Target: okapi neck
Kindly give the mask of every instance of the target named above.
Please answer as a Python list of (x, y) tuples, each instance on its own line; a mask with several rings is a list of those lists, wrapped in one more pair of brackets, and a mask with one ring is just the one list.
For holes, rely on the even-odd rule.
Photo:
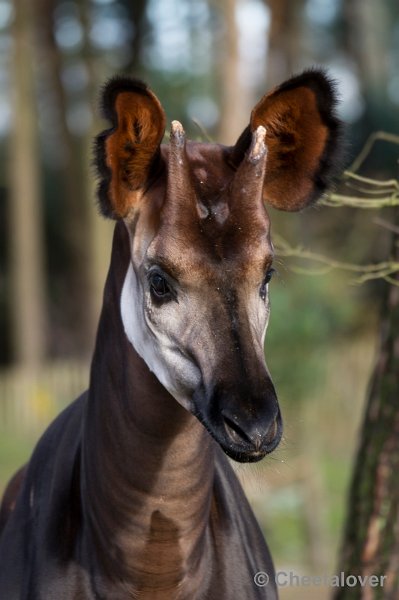
[(92, 365), (88, 400), (84, 421), (82, 464), (83, 508), (90, 536), (97, 549), (97, 557), (105, 572), (134, 591), (148, 592), (148, 597), (155, 598), (154, 592), (182, 586), (187, 572), (201, 574), (200, 557), (204, 556), (213, 485), (214, 443), (201, 424), (170, 395), (151, 372), (126, 338), (120, 315), (120, 295), (130, 259), (129, 241), (123, 225), (116, 224), (110, 268), (105, 288), (103, 306)]

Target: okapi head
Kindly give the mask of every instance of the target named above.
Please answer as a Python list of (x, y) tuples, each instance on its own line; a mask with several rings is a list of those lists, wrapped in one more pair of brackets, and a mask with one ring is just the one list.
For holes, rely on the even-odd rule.
[(159, 101), (143, 82), (122, 78), (111, 79), (103, 92), (103, 110), (112, 127), (97, 137), (97, 166), (100, 174), (99, 201), (103, 214), (124, 222), (129, 233), (131, 258), (121, 296), (121, 316), (126, 335), (137, 352), (173, 397), (198, 418), (229, 456), (240, 461), (257, 461), (277, 447), (282, 434), (282, 422), (276, 394), (264, 357), (264, 340), (270, 312), (268, 288), (273, 272), (273, 247), (270, 237), (270, 222), (264, 203), (285, 211), (298, 211), (315, 201), (326, 186), (337, 144), (339, 124), (334, 112), (335, 96), (332, 84), (321, 71), (309, 71), (291, 79), (262, 98), (252, 111), (250, 123), (233, 147), (188, 141), (180, 122), (172, 121), (169, 145), (161, 145), (165, 129), (166, 117)]

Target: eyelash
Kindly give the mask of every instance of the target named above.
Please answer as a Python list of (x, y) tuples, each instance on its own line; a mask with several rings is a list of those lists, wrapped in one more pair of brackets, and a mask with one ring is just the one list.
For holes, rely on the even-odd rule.
[(267, 285), (270, 281), (275, 271), (275, 269), (274, 268), (270, 268), (267, 272), (261, 286), (260, 291), (260, 296), (264, 301), (266, 297), (266, 287)]
[(166, 303), (172, 300), (178, 302), (177, 295), (175, 290), (169, 279), (163, 272), (156, 268), (152, 268), (147, 275), (147, 276), (151, 297), (153, 302), (158, 305)]
[(166, 296), (170, 292), (169, 287), (164, 277), (163, 277), (158, 273), (154, 273), (149, 277), (150, 288), (156, 297), (161, 298)]

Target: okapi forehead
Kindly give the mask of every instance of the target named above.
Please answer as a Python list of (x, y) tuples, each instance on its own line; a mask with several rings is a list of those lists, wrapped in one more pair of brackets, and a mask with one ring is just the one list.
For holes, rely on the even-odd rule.
[[(261, 198), (246, 198), (246, 202), (240, 202), (240, 198), (232, 197), (232, 184), (236, 171), (229, 163), (230, 155), (229, 149), (217, 144), (187, 142), (186, 149), (189, 167), (189, 176), (185, 179), (186, 193), (182, 196), (173, 194), (173, 185), (167, 190), (159, 221), (159, 228), (149, 249), (149, 258), (156, 260), (162, 258), (182, 273), (189, 272), (191, 277), (195, 272), (210, 271), (214, 267), (220, 268), (221, 261), (225, 261), (238, 277), (252, 269), (258, 271), (266, 263), (271, 261), (272, 253), (270, 238), (270, 221)], [(167, 170), (169, 149), (162, 146), (162, 154)]]
[(190, 140), (186, 145), (186, 151), (192, 177), (192, 182), (201, 201), (207, 204), (214, 205), (228, 190), (229, 185), (235, 173), (229, 161), (231, 153), (231, 149), (219, 144), (192, 142)]

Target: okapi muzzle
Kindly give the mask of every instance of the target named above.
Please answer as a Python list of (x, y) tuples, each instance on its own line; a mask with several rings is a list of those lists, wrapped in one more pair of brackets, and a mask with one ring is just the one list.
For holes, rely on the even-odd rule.
[(130, 258), (121, 295), (121, 316), (127, 338), (162, 384), (177, 401), (197, 417), (228, 455), (237, 461), (257, 461), (276, 448), (282, 436), (282, 420), (274, 387), (265, 362), (264, 341), (269, 317), (269, 284), (273, 271), (273, 248), (270, 237), (270, 222), (264, 203), (285, 211), (297, 211), (312, 203), (325, 188), (338, 132), (332, 85), (320, 71), (310, 71), (292, 79), (262, 98), (252, 111), (250, 123), (233, 147), (187, 141), (182, 125), (174, 120), (171, 125), (169, 145), (161, 145), (167, 118), (156, 96), (141, 82), (118, 78), (107, 84), (103, 96), (104, 113), (113, 126), (97, 138), (97, 163), (101, 178), (99, 189), (100, 206), (104, 214), (123, 221), (129, 233)]

